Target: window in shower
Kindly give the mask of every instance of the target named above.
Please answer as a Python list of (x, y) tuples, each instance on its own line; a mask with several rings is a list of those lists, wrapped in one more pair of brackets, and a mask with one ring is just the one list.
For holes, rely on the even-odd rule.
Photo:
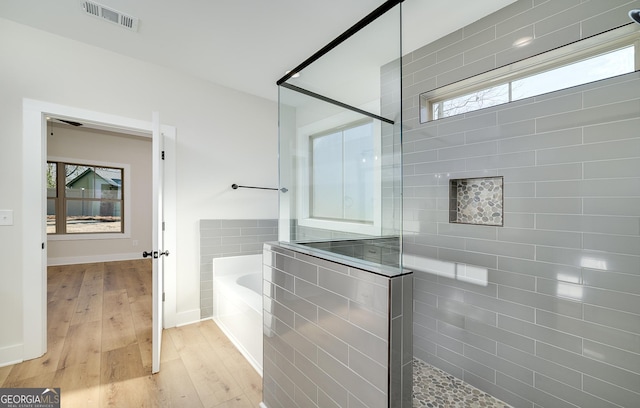
[(309, 213), (311, 218), (373, 224), (374, 216), (374, 181), (375, 161), (379, 160), (375, 152), (373, 126), (373, 121), (368, 121), (349, 124), (341, 128), (331, 130), (325, 133), (311, 136), (309, 145), (310, 149), (311, 168), (310, 175), (310, 209)]
[(420, 94), (420, 123), (444, 118), (527, 98), (636, 71), (636, 36), (631, 36), (622, 40), (609, 41), (606, 35), (601, 35), (577, 44), (573, 44), (526, 60), (503, 67), (482, 75), (428, 92)]
[(299, 225), (305, 227), (327, 229), (353, 234), (374, 235), (380, 233), (381, 199), (381, 124), (377, 120), (359, 115), (347, 114), (338, 116), (329, 121), (323, 121), (321, 125), (313, 124), (302, 129), (298, 139), (301, 149), (306, 154), (299, 156), (297, 171), (300, 185), (298, 206), (301, 216), (298, 220)]

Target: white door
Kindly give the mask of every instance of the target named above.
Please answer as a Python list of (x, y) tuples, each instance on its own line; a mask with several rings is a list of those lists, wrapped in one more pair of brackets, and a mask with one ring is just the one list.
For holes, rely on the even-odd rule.
[(162, 333), (164, 320), (163, 310), (164, 287), (163, 260), (169, 253), (164, 249), (163, 212), (163, 190), (164, 170), (162, 157), (163, 147), (163, 136), (161, 132), (159, 114), (155, 111), (152, 116), (152, 198), (153, 202), (152, 209), (153, 216), (152, 225), (152, 302), (152, 374), (160, 371), (160, 360)]

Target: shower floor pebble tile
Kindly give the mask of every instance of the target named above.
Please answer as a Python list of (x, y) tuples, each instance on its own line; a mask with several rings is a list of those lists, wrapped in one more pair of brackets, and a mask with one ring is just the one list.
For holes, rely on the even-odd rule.
[(413, 384), (413, 408), (420, 408), (426, 407), (431, 408), (509, 408), (510, 406), (499, 400), (462, 381), (455, 377), (448, 374), (441, 370), (431, 366), (418, 359), (414, 359)]

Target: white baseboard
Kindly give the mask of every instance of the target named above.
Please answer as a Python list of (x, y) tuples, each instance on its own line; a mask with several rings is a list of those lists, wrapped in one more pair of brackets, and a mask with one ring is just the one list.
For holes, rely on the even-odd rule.
[(200, 322), (200, 321), (209, 319), (211, 318), (203, 319), (200, 318), (200, 309), (195, 309), (187, 311), (178, 313), (175, 314), (174, 322), (173, 326), (168, 327), (178, 327)]
[(260, 408), (269, 408), (262, 402), (260, 402), (259, 407)]
[(142, 259), (142, 252), (137, 252), (133, 253), (107, 254), (70, 257), (47, 257), (47, 265), (50, 266), (69, 265), (91, 263), (102, 262), (121, 261)]
[(6, 366), (19, 363), (23, 361), (23, 344), (19, 344), (11, 346), (5, 347), (0, 348), (0, 367)]

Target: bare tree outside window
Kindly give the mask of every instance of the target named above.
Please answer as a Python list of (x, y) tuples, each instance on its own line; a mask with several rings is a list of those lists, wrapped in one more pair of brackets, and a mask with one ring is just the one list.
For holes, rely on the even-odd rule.
[(421, 122), (440, 119), (470, 112), (510, 102), (540, 95), (632, 72), (636, 69), (635, 64), (635, 45), (629, 45), (624, 47), (609, 51), (548, 69), (539, 71), (534, 73), (528, 72), (519, 77), (517, 72), (506, 77), (497, 85), (469, 92), (459, 96), (452, 96), (453, 91), (446, 96), (429, 98), (429, 93), (421, 94)]
[(433, 120), (456, 115), (481, 109), (509, 102), (509, 84), (504, 84), (498, 86), (479, 90), (475, 92), (451, 99), (433, 103)]

